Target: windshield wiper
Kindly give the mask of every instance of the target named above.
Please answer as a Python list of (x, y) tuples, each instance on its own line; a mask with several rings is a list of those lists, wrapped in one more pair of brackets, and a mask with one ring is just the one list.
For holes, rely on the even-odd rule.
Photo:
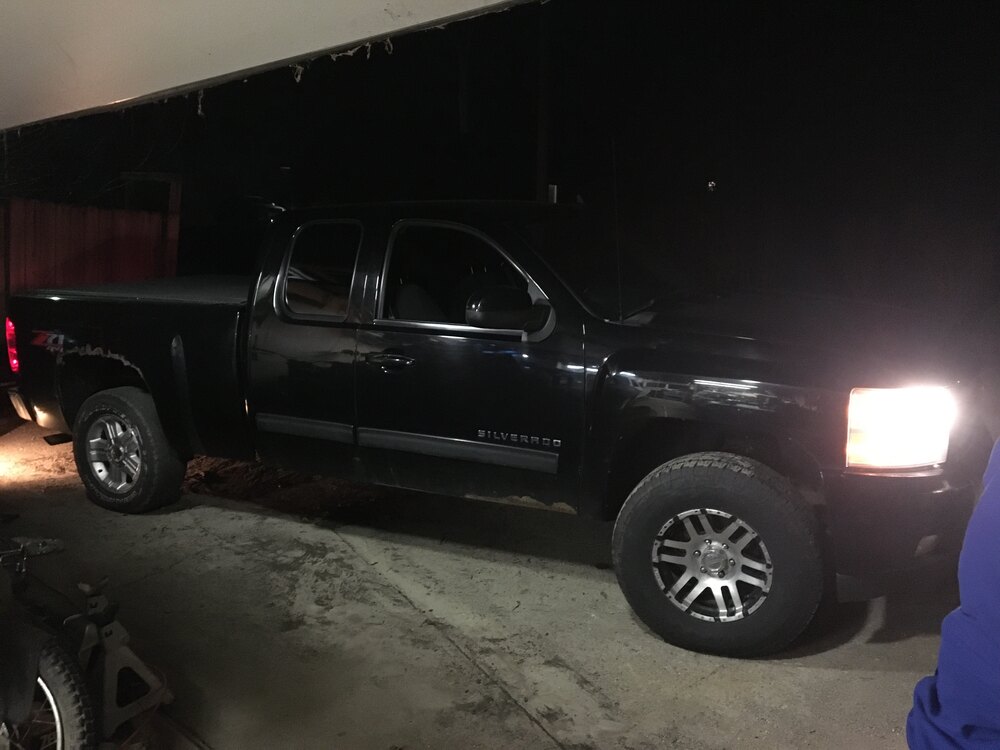
[(723, 290), (712, 290), (702, 287), (688, 289), (676, 290), (669, 293), (658, 295), (635, 307), (622, 317), (623, 321), (659, 306), (665, 307), (668, 302), (672, 306), (710, 300), (717, 300), (731, 295)]
[(656, 296), (639, 305), (628, 312), (622, 315), (621, 320), (626, 320), (634, 316), (647, 311), (654, 307), (662, 298), (662, 296)]

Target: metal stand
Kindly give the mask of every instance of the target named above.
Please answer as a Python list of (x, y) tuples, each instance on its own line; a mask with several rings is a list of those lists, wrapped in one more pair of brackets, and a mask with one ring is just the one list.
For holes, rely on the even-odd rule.
[(106, 581), (94, 586), (80, 583), (79, 587), (86, 597), (86, 612), (66, 619), (66, 628), (78, 628), (83, 624), (79, 655), (82, 666), (101, 698), (100, 713), (100, 734), (105, 739), (110, 738), (123, 723), (159, 705), (172, 703), (174, 697), (162, 680), (140, 660), (128, 645), (129, 637), (126, 629), (116, 619), (117, 605), (110, 602), (102, 592)]

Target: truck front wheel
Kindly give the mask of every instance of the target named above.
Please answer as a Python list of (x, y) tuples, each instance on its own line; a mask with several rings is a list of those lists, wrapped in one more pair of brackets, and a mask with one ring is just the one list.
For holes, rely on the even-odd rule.
[(823, 570), (817, 518), (784, 478), (759, 462), (728, 453), (700, 453), (678, 458), (655, 469), (633, 490), (619, 513), (612, 538), (616, 574), (624, 594), (639, 618), (664, 640), (687, 649), (730, 656), (755, 656), (780, 651), (798, 637), (814, 616), (823, 593)]
[(124, 513), (142, 513), (173, 502), (178, 498), (186, 464), (170, 444), (161, 426), (153, 400), (146, 392), (134, 387), (121, 387), (96, 393), (85, 401), (76, 418), (74, 428), (74, 456), (77, 468), (89, 498), (99, 506)]

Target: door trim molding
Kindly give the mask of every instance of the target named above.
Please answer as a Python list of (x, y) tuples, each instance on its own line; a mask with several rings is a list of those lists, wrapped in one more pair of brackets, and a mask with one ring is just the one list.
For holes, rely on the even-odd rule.
[(354, 444), (354, 426), (349, 424), (267, 413), (258, 413), (254, 419), (258, 430), (302, 437), (315, 438), (337, 442)]
[(486, 444), (468, 440), (372, 428), (357, 428), (358, 445), (363, 447), (403, 451), (441, 458), (463, 460), (553, 474), (557, 474), (559, 454), (547, 451), (503, 445)]

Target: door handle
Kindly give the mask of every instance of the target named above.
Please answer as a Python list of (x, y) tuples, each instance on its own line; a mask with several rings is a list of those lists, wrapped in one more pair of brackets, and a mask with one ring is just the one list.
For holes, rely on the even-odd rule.
[(393, 370), (399, 370), (411, 365), (415, 362), (414, 358), (399, 354), (389, 353), (378, 353), (376, 354), (367, 354), (365, 358), (367, 362), (381, 367), (384, 371)]

